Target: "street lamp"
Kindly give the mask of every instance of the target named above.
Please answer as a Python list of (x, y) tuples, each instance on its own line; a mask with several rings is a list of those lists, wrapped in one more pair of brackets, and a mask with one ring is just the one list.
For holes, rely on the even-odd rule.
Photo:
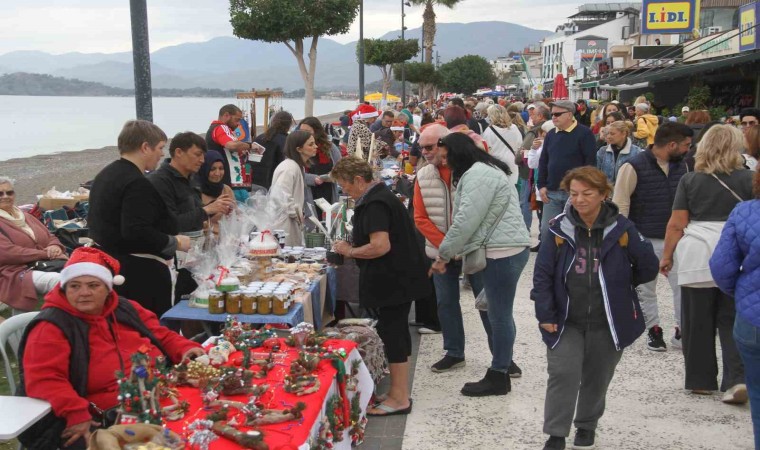
[(136, 118), (153, 122), (151, 75), (148, 26), (147, 17), (147, 9), (146, 0), (130, 0), (133, 63), (136, 107)]
[[(405, 62), (402, 62), (401, 65), (402, 87), (401, 99), (403, 107), (406, 107), (406, 97), (405, 74)], [(403, 42), (405, 38), (404, 36), (406, 28), (404, 24), (405, 20), (404, 6), (411, 6), (410, 2), (401, 0), (401, 38)]]
[(365, 92), (364, 79), (364, 63), (365, 57), (363, 37), (363, 0), (360, 1), (359, 18), (359, 104), (362, 104), (364, 101)]

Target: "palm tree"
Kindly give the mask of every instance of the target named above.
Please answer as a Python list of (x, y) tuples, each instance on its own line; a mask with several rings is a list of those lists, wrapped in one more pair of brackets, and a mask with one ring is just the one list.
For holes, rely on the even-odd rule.
[(422, 26), (424, 37), (423, 45), (425, 62), (433, 64), (432, 56), (436, 30), (436, 25), (435, 21), (436, 15), (433, 8), (434, 5), (438, 5), (447, 7), (451, 9), (462, 0), (409, 0), (414, 5), (419, 6), (424, 5), (425, 7), (423, 14), (423, 26)]

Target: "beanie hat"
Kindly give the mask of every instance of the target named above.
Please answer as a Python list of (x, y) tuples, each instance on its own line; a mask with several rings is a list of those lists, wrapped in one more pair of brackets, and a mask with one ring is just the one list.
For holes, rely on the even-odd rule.
[(74, 250), (69, 258), (60, 274), (60, 285), (63, 286), (72, 279), (83, 276), (91, 276), (99, 279), (107, 285), (110, 291), (114, 285), (122, 285), (125, 280), (123, 276), (118, 274), (120, 269), (120, 265), (118, 261), (104, 252), (95, 248), (89, 247), (81, 247)]
[(403, 131), (405, 130), (404, 123), (397, 119), (395, 120), (394, 120), (391, 127), (390, 128), (391, 131)]

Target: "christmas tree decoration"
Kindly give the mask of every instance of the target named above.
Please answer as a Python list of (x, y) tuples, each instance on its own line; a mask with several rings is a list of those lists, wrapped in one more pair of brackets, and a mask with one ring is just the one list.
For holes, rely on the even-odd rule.
[(316, 440), (311, 447), (317, 450), (329, 450), (334, 448), (333, 434), (331, 430), (330, 423), (327, 417), (323, 417), (321, 421), (319, 431)]
[(117, 383), (120, 389), (117, 398), (119, 403), (117, 424), (147, 423), (161, 425), (161, 409), (158, 396), (158, 384), (166, 381), (166, 377), (163, 371), (165, 364), (164, 358), (157, 359), (156, 364), (161, 365), (161, 369), (154, 368), (149, 355), (149, 350), (146, 345), (130, 357), (132, 365), (128, 376), (120, 371), (116, 371)]
[(232, 343), (223, 339), (219, 339), (217, 342), (217, 345), (208, 350), (208, 355), (212, 365), (216, 366), (216, 367), (220, 366), (228, 361), (230, 355), (235, 349)]
[(361, 366), (362, 362), (360, 359), (352, 360), (351, 368), (351, 372), (346, 382), (346, 390), (352, 392), (357, 391), (358, 387), (358, 382), (359, 370)]
[(220, 377), (220, 370), (212, 366), (204, 364), (196, 360), (179, 364), (175, 366), (169, 376), (170, 383), (178, 386), (187, 385), (198, 388), (205, 387), (210, 379)]

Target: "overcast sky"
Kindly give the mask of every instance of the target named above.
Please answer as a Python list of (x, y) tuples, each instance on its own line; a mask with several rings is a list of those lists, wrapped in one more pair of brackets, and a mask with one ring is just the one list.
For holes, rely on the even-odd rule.
[[(90, 53), (99, 52), (108, 53), (132, 50), (128, 0), (38, 0), (31, 3), (0, 0), (0, 54), (18, 50), (38, 50), (52, 53), (81, 52)], [(233, 36), (229, 23), (228, 0), (148, 0), (151, 51), (185, 42), (202, 42), (218, 36)], [(567, 16), (575, 13), (582, 0), (464, 0), (452, 10), (440, 6), (436, 12), (438, 22), (471, 22), (489, 20), (512, 22), (533, 28), (554, 30)], [(401, 2), (396, 0), (365, 0), (365, 37), (378, 37), (389, 31), (400, 29)], [(423, 7), (407, 8), (407, 28), (421, 27)], [(348, 34), (330, 38), (344, 43), (358, 39), (358, 18)]]

